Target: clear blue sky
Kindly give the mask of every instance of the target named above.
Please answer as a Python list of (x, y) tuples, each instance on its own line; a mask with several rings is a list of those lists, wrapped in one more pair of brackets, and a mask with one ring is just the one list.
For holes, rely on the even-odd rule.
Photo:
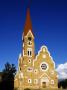
[[(46, 45), (47, 46), (49, 51), (50, 51), (51, 55), (53, 58), (56, 64), (57, 65), (63, 63), (65, 63), (67, 60), (67, 4), (66, 0), (31, 0), (30, 9), (31, 16), (32, 22), (33, 31), (35, 36), (35, 46), (36, 54), (42, 45)], [(0, 70), (2, 70), (4, 66), (5, 63), (7, 62), (15, 64), (17, 67), (18, 61), (19, 52), (20, 54), (22, 51), (22, 33), (24, 29), (24, 25), (26, 16), (26, 12), (29, 0), (0, 0)]]

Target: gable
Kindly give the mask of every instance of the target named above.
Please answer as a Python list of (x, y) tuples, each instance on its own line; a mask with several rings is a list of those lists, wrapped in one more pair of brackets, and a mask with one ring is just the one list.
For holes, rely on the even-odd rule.
[(42, 46), (38, 53), (38, 55), (36, 55), (36, 57), (34, 61), (34, 64), (33, 65), (40, 62), (41, 63), (42, 62), (46, 62), (52, 66), (53, 66), (54, 69), (55, 67), (55, 63), (52, 58), (46, 46)]
[(34, 36), (31, 30), (30, 29), (25, 37), (32, 36), (34, 39)]

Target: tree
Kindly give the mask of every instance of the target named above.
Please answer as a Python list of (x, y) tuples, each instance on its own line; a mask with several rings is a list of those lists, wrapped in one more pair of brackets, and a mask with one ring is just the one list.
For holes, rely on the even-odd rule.
[(66, 89), (67, 87), (67, 79), (64, 79), (58, 82), (58, 88), (62, 88), (61, 87), (64, 89)]
[(3, 69), (2, 82), (2, 89), (5, 90), (3, 89), (9, 90), (13, 90), (14, 86), (14, 77), (16, 73), (16, 68), (14, 64), (9, 64), (8, 61), (5, 65), (5, 68)]

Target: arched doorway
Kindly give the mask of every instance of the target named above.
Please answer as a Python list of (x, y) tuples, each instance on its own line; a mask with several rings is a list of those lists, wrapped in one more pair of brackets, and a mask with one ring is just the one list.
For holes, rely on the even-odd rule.
[(41, 82), (41, 87), (44, 88), (48, 87), (49, 83), (49, 79), (46, 77), (42, 77)]
[(42, 87), (45, 88), (46, 88), (46, 82), (42, 82)]

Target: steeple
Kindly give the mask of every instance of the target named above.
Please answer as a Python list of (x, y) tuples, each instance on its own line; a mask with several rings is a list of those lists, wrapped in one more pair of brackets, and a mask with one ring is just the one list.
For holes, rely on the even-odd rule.
[(32, 25), (30, 15), (30, 11), (28, 7), (27, 9), (26, 20), (24, 28), (24, 35), (25, 37), (30, 29), (32, 32)]

